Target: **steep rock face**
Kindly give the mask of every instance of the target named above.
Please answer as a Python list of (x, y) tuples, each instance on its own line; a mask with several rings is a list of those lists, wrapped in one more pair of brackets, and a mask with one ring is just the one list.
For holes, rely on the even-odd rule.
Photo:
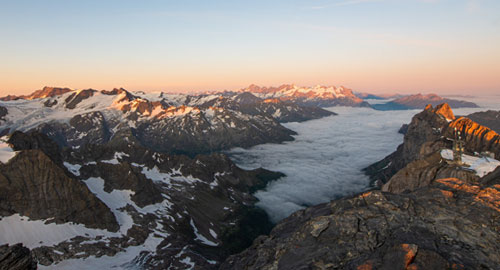
[(29, 249), (21, 245), (23, 244), (17, 244), (12, 246), (4, 245), (0, 246), (0, 270), (37, 270), (37, 264), (33, 258)]
[(40, 150), (24, 150), (19, 153), (6, 164), (0, 164), (0, 215), (7, 216), (18, 213), (33, 219), (52, 219), (55, 223), (73, 222), (83, 224), (91, 228), (100, 228), (114, 231), (118, 230), (118, 225), (109, 208), (94, 196), (84, 184), (66, 175), (65, 171), (56, 164)]
[(500, 248), (500, 229), (497, 223), (500, 218), (500, 178), (494, 185), (486, 186), (471, 185), (454, 178), (436, 180), (432, 186), (421, 188), (410, 193), (400, 194), (392, 194), (379, 191), (372, 191), (298, 211), (278, 224), (269, 235), (258, 238), (250, 248), (239, 254), (229, 257), (219, 269), (498, 269), (500, 259), (497, 255)]
[(414, 117), (405, 136), (404, 143), (398, 147), (397, 151), (388, 156), (383, 160), (368, 167), (365, 171), (380, 185), (384, 184), (382, 190), (398, 193), (411, 190), (428, 185), (433, 181), (440, 178), (455, 177), (468, 181), (477, 181), (479, 177), (468, 168), (445, 161), (439, 153), (441, 149), (451, 149), (455, 128), (461, 132), (461, 136), (464, 141), (465, 152), (471, 154), (475, 153), (492, 152), (497, 158), (500, 153), (500, 135), (486, 127), (482, 126), (467, 118), (461, 117), (456, 120), (449, 106), (441, 105), (434, 109), (430, 107)]
[(479, 124), (487, 127), (498, 133), (500, 133), (500, 111), (497, 111), (489, 110), (485, 112), (477, 112), (466, 116), (466, 117)]
[(496, 132), (469, 119), (464, 117), (460, 117), (462, 118), (457, 119), (449, 124), (446, 129), (443, 130), (443, 135), (451, 138), (455, 128), (459, 131), (461, 131), (462, 137), (465, 142), (465, 147), (467, 152), (476, 152), (480, 153), (484, 151), (488, 151), (494, 153), (496, 157), (500, 157), (500, 135), (496, 133)]
[(429, 104), (436, 106), (443, 103), (447, 103), (450, 107), (455, 108), (462, 108), (466, 107), (475, 108), (480, 107), (476, 104), (471, 102), (444, 98), (438, 96), (434, 94), (422, 95), (423, 94), (414, 95), (402, 97), (384, 104), (377, 104), (372, 106), (378, 110), (397, 110), (420, 109), (425, 108)]
[(371, 175), (372, 179), (381, 181), (383, 183), (387, 182), (394, 174), (411, 162), (422, 157), (421, 150), (422, 145), (427, 142), (436, 140), (440, 138), (443, 127), (455, 118), (448, 104), (444, 103), (434, 108), (430, 105), (425, 108), (425, 110), (413, 117), (411, 122), (408, 126), (404, 138), (404, 142), (398, 147), (396, 151), (382, 160), (372, 165), (365, 169), (368, 175)]

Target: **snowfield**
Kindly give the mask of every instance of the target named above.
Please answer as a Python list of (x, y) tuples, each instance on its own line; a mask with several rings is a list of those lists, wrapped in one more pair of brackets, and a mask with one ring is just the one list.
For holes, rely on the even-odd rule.
[[(486, 157), (480, 157), (467, 155), (463, 154), (462, 156), (462, 160), (465, 165), (463, 168), (468, 169), (475, 171), (477, 176), (482, 177), (495, 170), (500, 165), (500, 161), (492, 158)], [(453, 160), (453, 151), (450, 149), (443, 149), (441, 152), (441, 156), (445, 159), (449, 160)]]

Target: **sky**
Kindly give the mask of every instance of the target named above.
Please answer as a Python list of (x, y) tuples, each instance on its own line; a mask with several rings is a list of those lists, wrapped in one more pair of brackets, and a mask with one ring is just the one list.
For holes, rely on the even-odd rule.
[(291, 83), (304, 86), (321, 85), (343, 85), (356, 91), (378, 93), (395, 93), (491, 94), (500, 93), (500, 0), (256, 0), (252, 1), (186, 0), (181, 1), (81, 0), (0, 0), (0, 95), (29, 93), (46, 85), (76, 88), (112, 89), (119, 86), (131, 90), (183, 92), (211, 90), (239, 89), (253, 83), (267, 86)]

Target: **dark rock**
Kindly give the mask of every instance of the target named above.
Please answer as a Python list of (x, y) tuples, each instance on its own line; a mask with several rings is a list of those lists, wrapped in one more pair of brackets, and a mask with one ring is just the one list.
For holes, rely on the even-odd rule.
[[(392, 194), (379, 191), (370, 191), (348, 198), (341, 199), (296, 212), (276, 226), (269, 236), (264, 236), (257, 239), (250, 248), (239, 254), (231, 256), (221, 265), (220, 269), (460, 269), (499, 269), (500, 259), (496, 254), (500, 247), (500, 229), (496, 223), (500, 218), (500, 212), (497, 204), (500, 200), (500, 192), (497, 186), (478, 186), (467, 184), (457, 179), (442, 179), (429, 186), (404, 194)], [(322, 224), (320, 234), (315, 233), (318, 224)]]
[(49, 219), (57, 223), (73, 222), (83, 224), (91, 228), (107, 229), (111, 231), (117, 231), (119, 227), (113, 214), (108, 207), (90, 192), (86, 185), (75, 179), (68, 177), (66, 170), (61, 168), (40, 150), (23, 150), (14, 157), (6, 164), (0, 164), (0, 216), (9, 216), (16, 213), (35, 219)]
[(74, 93), (65, 99), (65, 103), (66, 103), (65, 107), (69, 109), (73, 109), (82, 101), (93, 96), (96, 91), (97, 93), (97, 90), (89, 89), (85, 89), (87, 90), (82, 90)]
[(95, 165), (88, 165), (84, 166), (79, 170), (83, 178), (96, 177), (101, 177), (104, 181), (104, 191), (108, 192), (108, 193), (115, 189), (120, 190), (131, 190), (135, 193), (130, 198), (140, 207), (164, 201), (161, 193), (151, 180), (147, 178), (140, 172), (138, 168), (131, 165), (125, 162), (118, 164), (112, 164), (99, 162)]
[(496, 111), (488, 110), (489, 111), (481, 112), (477, 112), (466, 116), (466, 117), (479, 124), (487, 127), (498, 133), (500, 133), (500, 111)]
[(37, 269), (37, 264), (33, 258), (29, 249), (21, 245), (23, 244), (17, 244), (12, 246), (6, 245), (0, 246), (0, 270), (33, 270)]
[(280, 125), (277, 121), (272, 118), (263, 116), (254, 118), (245, 119), (238, 117), (236, 112), (221, 109), (214, 112), (217, 123), (212, 123), (207, 120), (206, 116), (200, 114), (171, 118), (165, 118), (157, 120), (143, 122), (138, 125), (135, 134), (137, 138), (144, 146), (157, 151), (178, 154), (184, 154), (192, 156), (199, 154), (228, 149), (232, 147), (248, 147), (263, 143), (279, 143), (285, 141), (291, 141), (296, 133)]
[(25, 133), (19, 131), (15, 131), (15, 132), (11, 134), (7, 142), (12, 146), (13, 150), (17, 151), (28, 150), (34, 150), (39, 149), (54, 161), (58, 164), (62, 165), (61, 153), (60, 149), (57, 144), (44, 134), (36, 131)]
[(0, 106), (0, 120), (5, 120), (5, 116), (9, 113), (8, 112), (7, 108), (6, 108), (2, 106)]
[(405, 135), (408, 131), (409, 125), (407, 124), (403, 124), (399, 130), (398, 129), (398, 133)]

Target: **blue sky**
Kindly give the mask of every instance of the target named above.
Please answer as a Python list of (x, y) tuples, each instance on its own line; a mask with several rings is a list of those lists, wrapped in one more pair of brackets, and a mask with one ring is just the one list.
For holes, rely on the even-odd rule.
[(345, 85), (356, 90), (376, 92), (430, 92), (463, 93), (469, 91), (493, 92), (500, 89), (500, 0), (377, 0), (205, 1), (56, 1), (6, 1), (0, 0), (0, 60), (0, 94), (31, 91), (47, 85), (102, 89), (122, 86), (134, 90), (173, 90), (186, 91), (212, 89), (231, 89), (243, 87), (251, 83), (274, 85), (284, 83)]

